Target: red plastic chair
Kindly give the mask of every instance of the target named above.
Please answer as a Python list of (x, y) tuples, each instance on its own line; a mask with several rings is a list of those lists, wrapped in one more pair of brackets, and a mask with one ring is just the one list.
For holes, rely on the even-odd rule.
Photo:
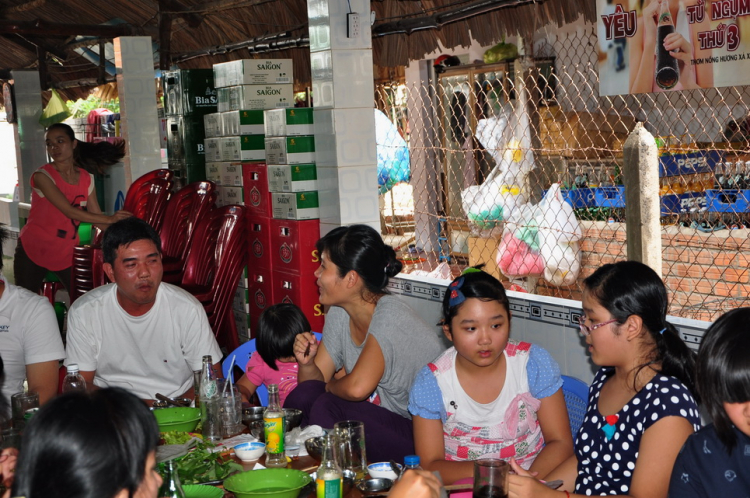
[(231, 327), (234, 323), (231, 313), (231, 306), (236, 286), (243, 268), (247, 264), (249, 255), (247, 227), (247, 211), (244, 206), (230, 205), (214, 210), (200, 220), (193, 234), (193, 242), (188, 254), (181, 286), (196, 297), (203, 305), (215, 334), (219, 340), (219, 344), (232, 350), (238, 344), (237, 333), (221, 333), (225, 323)]
[(102, 268), (103, 258), (103, 254), (101, 248), (101, 241), (103, 232), (96, 227), (92, 227), (92, 237), (91, 244), (76, 246), (73, 252), (73, 259), (71, 269), (71, 281), (69, 295), (71, 304), (79, 297), (88, 291), (94, 288), (105, 284), (109, 282)]
[(128, 191), (123, 209), (131, 212), (135, 216), (145, 221), (151, 225), (158, 234), (160, 232), (168, 201), (171, 195), (171, 189), (173, 184), (172, 180), (158, 178), (150, 181), (141, 183), (134, 187), (135, 184), (130, 187)]
[(154, 181), (155, 180), (162, 180), (173, 181), (174, 173), (168, 169), (157, 169), (146, 173), (132, 182), (126, 195), (125, 201), (125, 205), (133, 205), (136, 201), (138, 196), (137, 194), (144, 185)]
[(215, 203), (218, 193), (214, 182), (196, 182), (184, 187), (172, 195), (167, 205), (164, 216), (161, 234), (162, 246), (162, 259), (164, 270), (163, 281), (177, 284), (181, 283), (188, 252), (194, 231), (199, 221), (215, 208)]

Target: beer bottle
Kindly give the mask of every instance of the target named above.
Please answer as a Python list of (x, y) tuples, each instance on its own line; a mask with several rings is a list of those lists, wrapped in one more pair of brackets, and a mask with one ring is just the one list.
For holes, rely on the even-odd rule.
[(178, 476), (177, 467), (173, 460), (169, 460), (161, 464), (160, 472), (163, 478), (163, 482), (158, 491), (158, 498), (187, 498), (182, 487)]
[(202, 357), (202, 369), (200, 385), (200, 404), (202, 424), (202, 433), (205, 441), (218, 442), (222, 437), (220, 397), (218, 389), (218, 383), (217, 378), (212, 366), (212, 359), (211, 355), (206, 355)]
[(714, 179), (715, 177), (714, 185), (714, 189), (719, 190), (723, 188), (724, 180), (724, 167), (722, 162), (717, 162), (714, 173)]
[(280, 406), (278, 384), (270, 384), (268, 387), (268, 405), (263, 414), (264, 426), (264, 433), (266, 448), (266, 467), (286, 467), (287, 463), (284, 450), (285, 424), (285, 420), (284, 413)]
[(668, 0), (661, 0), (659, 10), (657, 26), (657, 45), (655, 81), (660, 88), (667, 90), (676, 86), (679, 81), (679, 77), (678, 60), (673, 57), (664, 47), (664, 41), (667, 36), (675, 31), (674, 24), (670, 10)]
[(336, 461), (334, 452), (335, 440), (335, 436), (331, 434), (327, 434), (324, 439), (321, 463), (317, 470), (316, 477), (316, 498), (342, 498), (343, 494), (343, 474), (341, 469)]

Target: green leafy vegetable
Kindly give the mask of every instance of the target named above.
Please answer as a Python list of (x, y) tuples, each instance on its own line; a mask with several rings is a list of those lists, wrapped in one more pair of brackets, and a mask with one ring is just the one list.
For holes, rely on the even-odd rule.
[(165, 444), (170, 445), (183, 444), (190, 440), (193, 436), (188, 432), (174, 431), (170, 431), (161, 433), (162, 440), (164, 438)]
[(223, 461), (219, 453), (213, 453), (207, 450), (209, 446), (205, 443), (198, 443), (194, 449), (184, 457), (176, 461), (178, 468), (179, 477), (182, 484), (195, 484), (224, 479), (234, 472), (242, 471), (243, 467), (237, 463), (231, 460)]

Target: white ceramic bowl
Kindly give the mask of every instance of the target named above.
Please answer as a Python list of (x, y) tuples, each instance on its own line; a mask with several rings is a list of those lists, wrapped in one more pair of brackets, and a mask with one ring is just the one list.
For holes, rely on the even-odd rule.
[[(389, 479), (393, 481), (397, 479), (397, 474), (393, 471), (389, 462), (379, 462), (371, 464), (367, 467), (369, 475), (373, 478), (382, 478)], [(398, 464), (399, 469), (402, 469), (402, 465)]]
[(235, 446), (233, 448), (236, 455), (241, 461), (254, 461), (259, 459), (265, 452), (265, 444), (260, 442), (246, 442)]

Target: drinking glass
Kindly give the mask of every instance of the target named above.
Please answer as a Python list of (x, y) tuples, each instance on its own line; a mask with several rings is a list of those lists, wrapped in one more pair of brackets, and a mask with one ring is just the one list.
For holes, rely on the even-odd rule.
[(495, 459), (479, 459), (474, 462), (474, 469), (473, 498), (507, 498), (507, 479), (510, 466), (506, 461)]
[(350, 470), (355, 473), (356, 479), (363, 479), (367, 471), (364, 423), (360, 421), (348, 420), (335, 423), (334, 428), (336, 439), (339, 449), (338, 455), (339, 461), (339, 466), (344, 470)]
[(223, 384), (230, 381), (219, 382), (221, 400), (220, 405), (222, 432), (224, 437), (232, 436), (240, 433), (243, 429), (242, 420), (242, 402), (238, 388), (230, 384), (225, 389)]
[(31, 416), (40, 407), (39, 394), (33, 391), (15, 393), (11, 397), (11, 401), (13, 424), (18, 428), (22, 428), (25, 424), (26, 415)]

